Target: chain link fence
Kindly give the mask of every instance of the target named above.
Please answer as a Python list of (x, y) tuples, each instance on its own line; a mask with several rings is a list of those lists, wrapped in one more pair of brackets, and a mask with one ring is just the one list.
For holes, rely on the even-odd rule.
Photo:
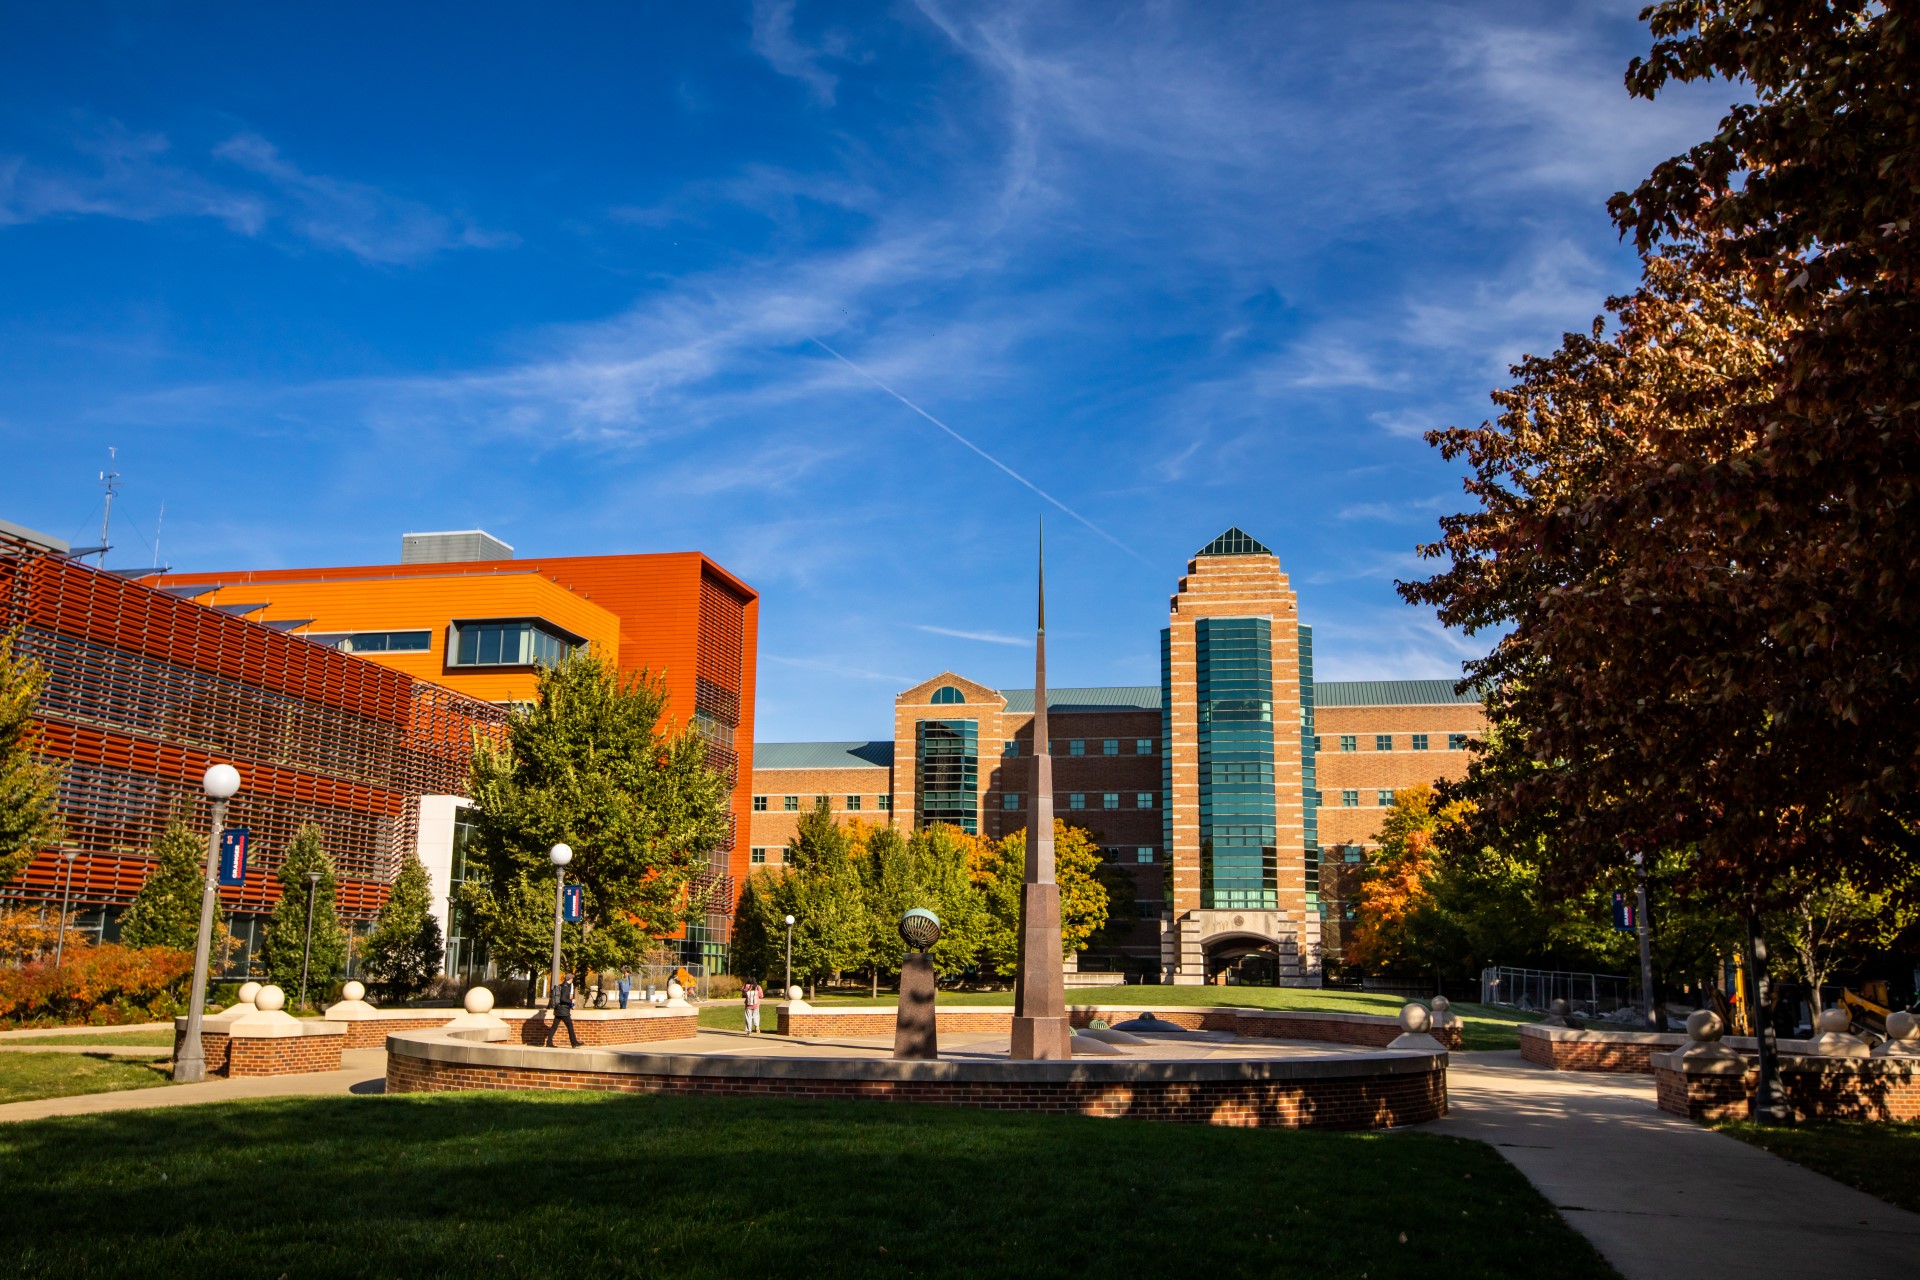
[(1535, 1012), (1545, 1012), (1555, 998), (1567, 1001), (1571, 1012), (1586, 1017), (1597, 1017), (1638, 1006), (1638, 992), (1630, 976), (1489, 966), (1481, 972), (1480, 1002)]

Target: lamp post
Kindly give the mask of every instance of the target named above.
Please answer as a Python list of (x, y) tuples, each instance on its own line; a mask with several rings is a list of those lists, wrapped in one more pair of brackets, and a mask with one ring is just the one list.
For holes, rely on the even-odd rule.
[(556, 843), (550, 851), (550, 860), (556, 871), (556, 896), (551, 973), (550, 978), (550, 999), (560, 980), (562, 957), (562, 926), (563, 922), (565, 869), (572, 859), (572, 849), (566, 843)]
[(229, 801), (241, 788), (241, 776), (231, 764), (215, 764), (203, 776), (203, 791), (212, 802), (212, 818), (204, 875), (202, 905), (197, 937), (187, 1026), (176, 1056), (173, 1079), (179, 1084), (205, 1080), (205, 1061), (201, 1038), (201, 1027), (204, 1011), (212, 925), (217, 892), (216, 885), (218, 846)]
[(1636, 851), (1634, 855), (1637, 899), (1636, 904), (1636, 918), (1642, 987), (1643, 991), (1642, 1003), (1643, 1021), (1646, 1031), (1663, 1032), (1666, 1028), (1657, 1022), (1650, 943), (1650, 923), (1644, 851)]
[(320, 871), (310, 871), (306, 874), (309, 881), (309, 893), (306, 913), (305, 936), (303, 947), (303, 959), (299, 1001), (300, 1008), (305, 1008), (307, 1003), (307, 993), (310, 962), (314, 904), (317, 885), (322, 877)]
[(59, 969), (63, 960), (64, 937), (67, 927), (67, 919), (69, 907), (72, 868), (78, 852), (77, 848), (69, 848), (62, 851), (61, 855), (65, 862), (65, 871), (62, 903), (56, 940), (55, 968)]
[(796, 921), (794, 915), (787, 915), (784, 919), (786, 930), (786, 980), (783, 995), (792, 988), (792, 931)]

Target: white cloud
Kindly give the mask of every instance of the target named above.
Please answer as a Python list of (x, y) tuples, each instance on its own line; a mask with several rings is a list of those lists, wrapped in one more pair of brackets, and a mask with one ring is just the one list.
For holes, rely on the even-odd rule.
[(936, 635), (1012, 647), (1032, 647), (1032, 640), (990, 631), (963, 630), (923, 624), (914, 624), (914, 629)]
[(269, 215), (262, 198), (215, 183), (165, 159), (171, 146), (162, 134), (133, 132), (112, 121), (95, 131), (76, 140), (77, 149), (97, 162), (97, 172), (65, 172), (30, 163), (22, 156), (0, 157), (0, 227), (65, 216), (105, 217), (145, 222), (174, 217), (204, 217), (218, 220), (239, 234), (258, 235)]
[(779, 73), (805, 83), (818, 103), (832, 105), (838, 78), (821, 65), (823, 58), (842, 54), (845, 50), (843, 37), (830, 36), (820, 48), (806, 45), (796, 37), (793, 27), (795, 0), (753, 0), (751, 47)]

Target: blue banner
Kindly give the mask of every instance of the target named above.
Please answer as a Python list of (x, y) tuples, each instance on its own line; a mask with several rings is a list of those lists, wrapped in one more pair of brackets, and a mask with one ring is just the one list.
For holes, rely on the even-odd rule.
[(1631, 933), (1638, 932), (1637, 910), (1635, 901), (1625, 891), (1616, 891), (1613, 895), (1613, 928), (1617, 931)]
[(583, 917), (583, 891), (581, 885), (574, 884), (563, 886), (563, 918), (566, 923), (580, 923)]
[(225, 829), (221, 834), (218, 882), (221, 886), (235, 887), (244, 886), (247, 872), (247, 854), (249, 839), (249, 828), (240, 827)]

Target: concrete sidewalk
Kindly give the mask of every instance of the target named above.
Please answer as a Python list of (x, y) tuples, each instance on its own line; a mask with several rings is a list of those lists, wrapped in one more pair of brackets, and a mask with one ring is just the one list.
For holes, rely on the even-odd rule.
[(1856, 1280), (1895, 1280), (1920, 1274), (1920, 1217), (1735, 1139), (1657, 1109), (1651, 1076), (1556, 1072), (1526, 1064), (1516, 1052), (1452, 1054), (1449, 1067), (1450, 1114), (1423, 1129), (1489, 1142), (1520, 1170), (1627, 1280), (1670, 1280), (1677, 1274), (1793, 1278), (1842, 1273)]
[(345, 1050), (341, 1071), (300, 1075), (211, 1079), (197, 1084), (161, 1086), (132, 1090), (42, 1099), (0, 1105), (0, 1122), (260, 1098), (383, 1093), (386, 1055), (384, 1049)]

